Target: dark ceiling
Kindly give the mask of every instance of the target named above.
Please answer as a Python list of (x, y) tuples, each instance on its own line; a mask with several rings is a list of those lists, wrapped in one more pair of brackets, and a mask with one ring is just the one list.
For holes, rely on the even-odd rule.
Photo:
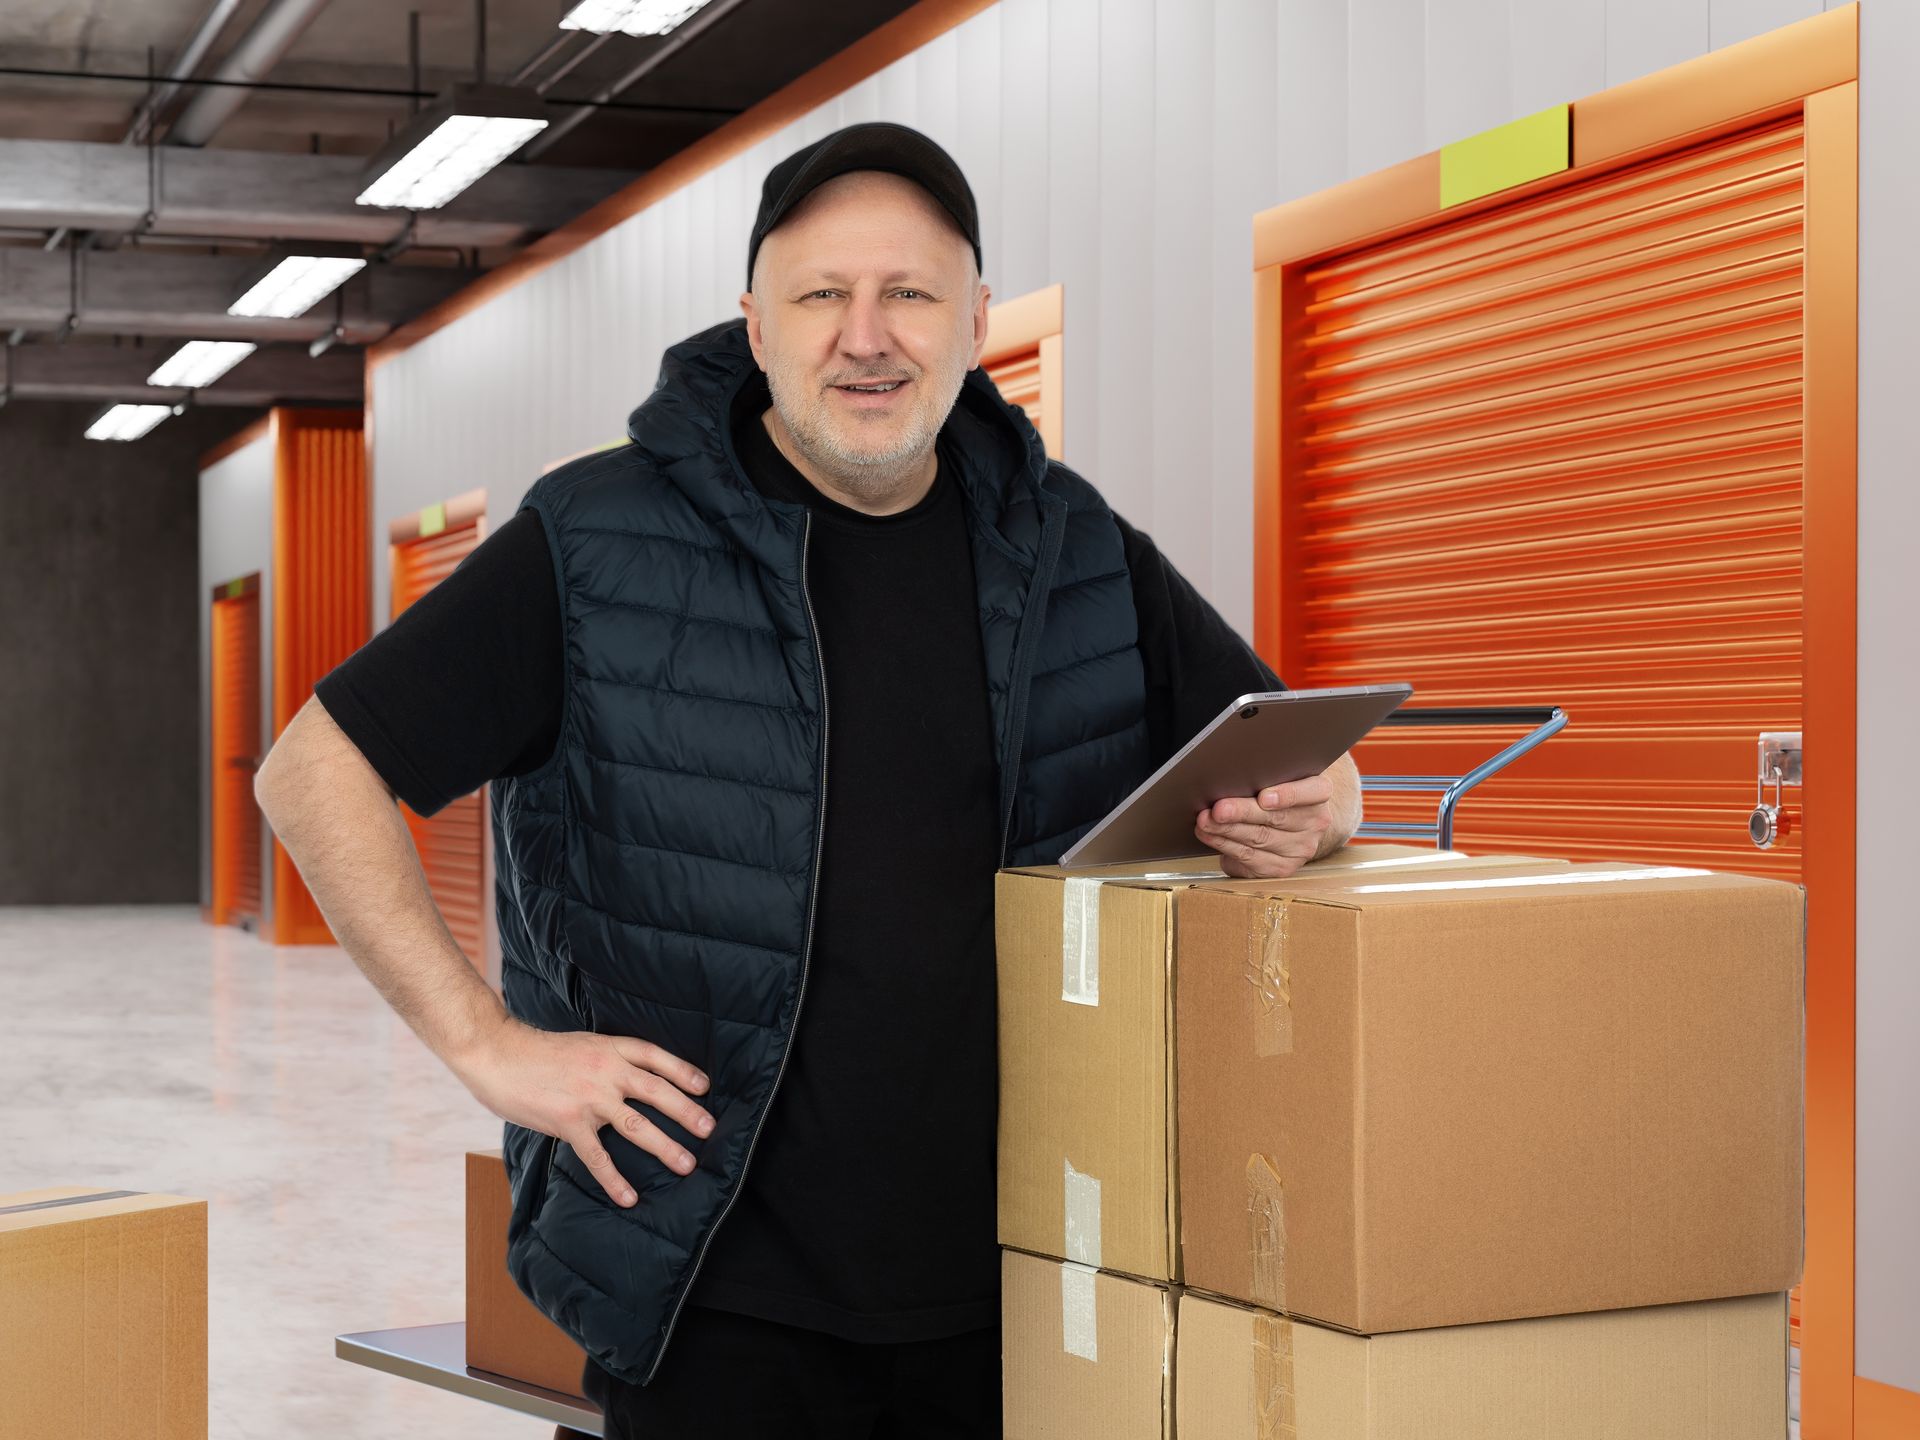
[[(0, 337), (7, 341), (0, 393), (11, 398), (167, 399), (143, 386), (146, 371), (182, 337), (253, 339), (261, 348), (195, 401), (255, 407), (269, 399), (348, 403), (358, 397), (358, 346), (371, 342), (897, 15), (913, 0), (717, 0), (668, 37), (595, 36), (556, 28), (569, 5), (558, 0), (420, 0), (412, 7), (372, 0), (121, 0), (0, 0)], [(584, 108), (559, 102), (607, 97), (557, 137), (538, 141), (442, 210), (408, 217), (352, 205), (361, 165), (414, 111), (409, 9), (418, 15), (420, 92), (476, 77), (479, 15), (484, 12), (487, 79), (541, 90), (557, 130)], [(298, 321), (237, 322), (222, 312), (237, 277), (288, 242), (326, 240), (356, 245), (376, 263)], [(207, 17), (228, 12), (190, 77), (215, 79), (255, 32), (305, 8), (290, 44), (245, 77), (263, 89), (184, 84), (159, 110), (150, 144), (125, 144), (153, 73), (165, 77)], [(180, 123), (197, 95), (213, 93), (242, 101), (209, 126)], [(315, 360), (307, 343), (339, 323), (338, 344)], [(194, 128), (210, 130), (196, 145), (179, 143)], [(637, 67), (647, 73), (609, 95)]]

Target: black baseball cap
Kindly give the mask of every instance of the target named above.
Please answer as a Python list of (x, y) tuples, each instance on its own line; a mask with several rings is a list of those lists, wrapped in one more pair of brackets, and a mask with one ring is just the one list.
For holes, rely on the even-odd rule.
[(972, 246), (978, 268), (982, 268), (978, 215), (973, 193), (957, 164), (943, 148), (918, 130), (892, 122), (865, 122), (846, 127), (792, 154), (771, 169), (764, 182), (761, 202), (751, 235), (747, 260), (747, 282), (750, 289), (754, 263), (762, 240), (813, 190), (831, 178), (856, 170), (881, 170), (901, 175), (921, 185), (948, 212)]

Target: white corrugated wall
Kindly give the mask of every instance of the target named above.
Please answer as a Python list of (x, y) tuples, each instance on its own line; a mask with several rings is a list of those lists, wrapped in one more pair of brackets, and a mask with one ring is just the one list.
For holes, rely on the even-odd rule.
[[(200, 787), (201, 903), (211, 901), (211, 588), (257, 571), (260, 575), (261, 737), (269, 744), (272, 737), (272, 496), (274, 476), (274, 446), (270, 433), (258, 437), (199, 473), (199, 511)], [(260, 874), (263, 933), (271, 920), (273, 899), (271, 839), (263, 826)]]
[[(1244, 631), (1251, 617), (1250, 217), (1261, 210), (1555, 103), (1578, 98), (1820, 11), (1822, 0), (1004, 0), (578, 252), (377, 369), (372, 381), (376, 616), (387, 614), (384, 526), (391, 517), (484, 484), (494, 518), (505, 518), (547, 461), (622, 436), (625, 414), (650, 390), (665, 345), (738, 311), (747, 231), (764, 171), (792, 149), (856, 119), (912, 123), (950, 148), (980, 199), (987, 281), (1002, 299), (1060, 281), (1066, 290), (1066, 457), (1160, 542), (1184, 572)], [(1910, 1113), (1920, 1068), (1911, 1028), (1920, 988), (1895, 883), (1909, 863), (1901, 776), (1920, 693), (1905, 639), (1920, 593), (1903, 553), (1915, 521), (1908, 373), (1920, 306), (1908, 249), (1920, 203), (1920, 23), (1895, 0), (1868, 0), (1863, 9), (1862, 219), (1898, 229), (1863, 239), (1861, 748), (1859, 1362), (1864, 1375), (1920, 1390), (1920, 1157)]]
[(1866, 0), (1861, 9), (1859, 572), (1856, 931), (1856, 1370), (1862, 1377), (1920, 1392), (1920, 1062), (1920, 952), (1909, 900), (1915, 839), (1912, 770), (1915, 732), (1920, 731), (1920, 673), (1913, 618), (1920, 610), (1920, 580), (1913, 565), (1915, 537), (1920, 535), (1920, 483), (1915, 483), (1914, 352), (1920, 329), (1920, 275), (1914, 261), (1914, 238), (1920, 227), (1920, 9), (1908, 0)]

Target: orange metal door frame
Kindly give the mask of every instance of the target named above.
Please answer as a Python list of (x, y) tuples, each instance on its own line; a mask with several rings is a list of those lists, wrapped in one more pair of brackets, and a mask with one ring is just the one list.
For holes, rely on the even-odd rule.
[(209, 797), (211, 894), (206, 919), (221, 926), (249, 918), (257, 925), (262, 919), (261, 863), (262, 818), (252, 796), (252, 776), (260, 757), (260, 688), (259, 575), (258, 571), (212, 587), (210, 608)]
[(1041, 436), (1048, 457), (1064, 459), (1063, 361), (1064, 357), (1064, 286), (1056, 284), (990, 306), (989, 333), (980, 361), (1011, 403), (1021, 405)]
[(1804, 862), (1808, 897), (1806, 1263), (1802, 1290), (1801, 1433), (1808, 1440), (1880, 1440), (1920, 1432), (1920, 1399), (1854, 1375), (1855, 843), (1858, 19), (1857, 3), (1828, 12), (1574, 103), (1572, 167), (1561, 173), (1441, 210), (1438, 151), (1263, 212), (1255, 221), (1255, 635), (1258, 649), (1284, 676), (1295, 644), (1281, 621), (1299, 607), (1299, 581), (1281, 568), (1283, 537), (1300, 527), (1285, 481), (1283, 321), (1306, 263), (1532, 195), (1769, 119), (1799, 114), (1806, 135), (1804, 466), (1804, 721), (1808, 782), (1802, 792), (1809, 843)]

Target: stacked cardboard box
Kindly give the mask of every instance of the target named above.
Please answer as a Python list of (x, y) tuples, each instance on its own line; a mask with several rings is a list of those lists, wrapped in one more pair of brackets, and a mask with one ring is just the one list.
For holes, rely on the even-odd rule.
[(1434, 856), (1362, 845), (1280, 882), (1230, 882), (1193, 873), (1010, 871), (999, 879), (1002, 1088), (1000, 1155), (1008, 1435), (1155, 1435), (1268, 1437), (1541, 1436), (1612, 1433), (1598, 1418), (1645, 1406), (1666, 1416), (1648, 1434), (1743, 1440), (1785, 1427), (1785, 1290), (1799, 1276), (1802, 892), (1781, 883), (1674, 868)]
[(1008, 1249), (1004, 1254), (1004, 1377), (1008, 1439), (1189, 1440), (1590, 1440), (1629, 1435), (1638, 1440), (1779, 1440), (1786, 1434), (1784, 1296), (1777, 1294), (1362, 1336), (1221, 1300), (1194, 1289), (1156, 1286), (1105, 1271), (1085, 1272), (1089, 1298), (1083, 1312), (1062, 1295), (1073, 1266)]
[[(996, 920), (1000, 994), (999, 1240), (1008, 1248), (1004, 1262), (1006, 1388), (1010, 1434), (1081, 1434), (1078, 1418), (1061, 1430), (1061, 1415), (1102, 1417), (1084, 1433), (1157, 1436), (1172, 1419), (1173, 1288), (1182, 1278), (1180, 1199), (1176, 1183), (1175, 985), (1179, 911), (1195, 894), (1229, 884), (1212, 859), (1071, 869), (1044, 867), (1003, 872), (997, 879)], [(1354, 846), (1298, 872), (1298, 885), (1535, 862), (1528, 857), (1471, 859), (1457, 852), (1373, 844)], [(1149, 1384), (1159, 1401), (1149, 1408), (1138, 1398)]]
[(0, 1196), (0, 1440), (42, 1440), (46, 1437), (98, 1437), (102, 1440), (203, 1440), (207, 1433), (207, 1203), (186, 1197), (90, 1187), (57, 1187)]

